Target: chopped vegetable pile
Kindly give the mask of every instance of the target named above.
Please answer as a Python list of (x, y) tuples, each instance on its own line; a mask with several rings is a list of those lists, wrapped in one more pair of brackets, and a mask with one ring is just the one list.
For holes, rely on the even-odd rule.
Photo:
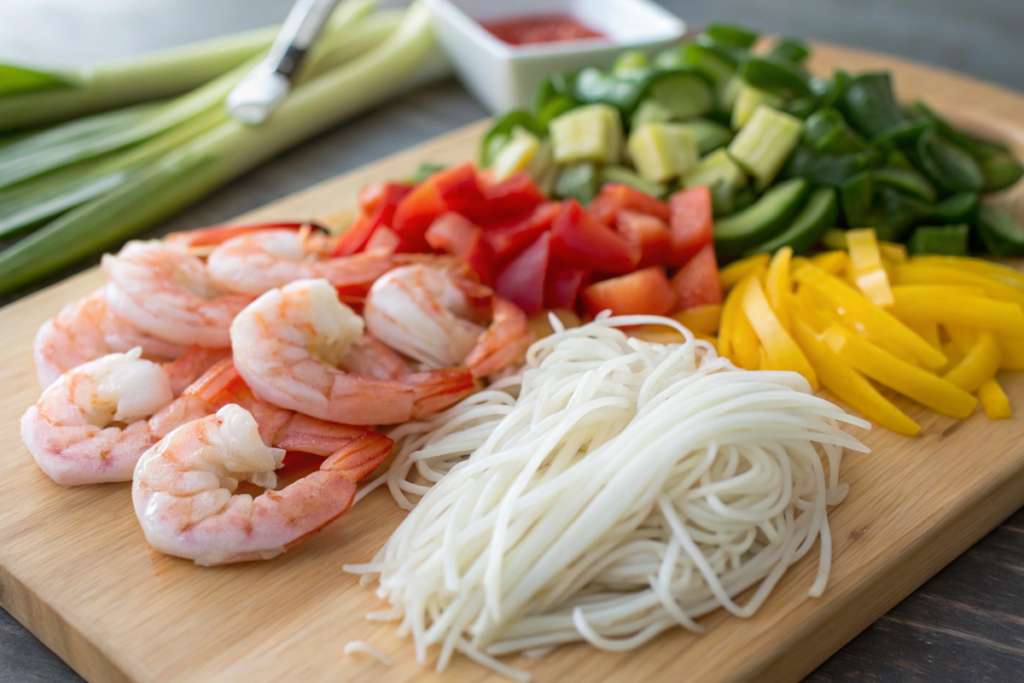
[(810, 258), (793, 256), (792, 248), (784, 247), (772, 257), (762, 253), (737, 261), (720, 271), (721, 285), (729, 292), (722, 311), (717, 350), (746, 369), (792, 370), (805, 376), (813, 387), (823, 386), (880, 425), (902, 434), (915, 435), (921, 428), (876, 388), (875, 382), (945, 415), (966, 419), (979, 402), (990, 419), (1011, 417), (1010, 404), (995, 378), (998, 369), (1024, 370), (1024, 275), (1009, 268), (974, 258), (937, 255), (908, 255), (904, 245), (878, 241), (872, 229), (857, 229), (846, 232), (847, 249), (825, 252)]
[(449, 253), (461, 259), (483, 282), (533, 316), (543, 309), (567, 309), (589, 315), (608, 309), (617, 314), (662, 314), (720, 303), (722, 297), (712, 239), (711, 197), (706, 187), (679, 190), (666, 203), (622, 183), (607, 183), (585, 208), (577, 199), (550, 200), (525, 171), (518, 171), (498, 181), (495, 169), (479, 172), (469, 163), (433, 172), (419, 183), (383, 183), (367, 186), (359, 196), (360, 214), (340, 239), (334, 254), (341, 256), (383, 246), (401, 252)]
[(574, 74), (553, 74), (540, 86), (535, 113), (513, 110), (500, 118), (482, 142), (481, 163), (492, 168), (499, 180), (518, 170), (527, 170), (546, 191), (587, 204), (608, 183), (619, 183), (662, 199), (680, 188), (709, 187), (713, 201), (717, 255), (725, 261), (756, 253), (772, 253), (786, 245), (800, 255), (820, 241), (829, 228), (873, 227), (882, 240), (905, 243), (911, 252), (957, 255), (983, 251), (1000, 256), (1024, 256), (1024, 228), (1003, 210), (980, 201), (981, 195), (1009, 188), (1024, 174), (1024, 168), (1005, 145), (965, 133), (920, 101), (905, 106), (895, 100), (888, 72), (851, 73), (838, 69), (830, 79), (811, 76), (805, 67), (809, 49), (797, 39), (779, 39), (765, 52), (753, 51), (759, 34), (736, 25), (712, 25), (693, 40), (649, 58), (638, 52), (625, 52), (609, 72), (590, 67)]

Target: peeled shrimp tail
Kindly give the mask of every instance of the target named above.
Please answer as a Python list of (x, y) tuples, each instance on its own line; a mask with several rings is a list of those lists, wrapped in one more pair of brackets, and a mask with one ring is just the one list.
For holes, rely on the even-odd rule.
[(413, 386), (415, 398), (412, 417), (419, 418), (446, 409), (476, 391), (477, 387), (471, 375), (462, 370), (450, 369), (445, 369), (409, 375), (404, 379)]
[(491, 324), (464, 360), (474, 377), (484, 377), (499, 371), (520, 360), (533, 340), (528, 327), (528, 319), (524, 312), (513, 303), (495, 295), (493, 302), (493, 318)]

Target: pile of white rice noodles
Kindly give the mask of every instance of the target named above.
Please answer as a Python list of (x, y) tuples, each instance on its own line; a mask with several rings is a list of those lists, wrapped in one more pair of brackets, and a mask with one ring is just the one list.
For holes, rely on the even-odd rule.
[[(371, 562), (345, 568), (379, 584), (377, 594), (392, 605), (370, 619), (401, 620), (400, 635), (413, 635), (418, 660), (425, 664), (429, 647), (440, 647), (436, 669), (443, 670), (456, 650), (512, 678), (528, 680), (528, 674), (495, 659), (508, 653), (542, 654), (561, 644), (582, 640), (604, 650), (633, 649), (673, 626), (701, 632), (697, 618), (720, 607), (744, 618), (758, 610), (787, 568), (809, 552), (819, 537), (819, 570), (809, 595), (819, 596), (827, 584), (832, 550), (825, 506), (840, 503), (849, 488), (838, 482), (842, 450), (868, 451), (837, 424), (869, 425), (812, 394), (807, 381), (795, 373), (739, 370), (671, 319), (639, 316), (600, 319), (567, 331), (553, 318), (556, 333), (531, 346), (524, 375), (499, 382), (440, 415), (392, 430), (399, 449), (388, 476), (378, 480), (411, 512)], [(655, 323), (673, 326), (687, 336), (684, 344), (661, 345), (628, 337), (619, 327)], [(733, 598), (756, 585), (744, 605)], [(409, 482), (413, 467), (425, 485)], [(423, 496), (414, 507), (406, 494)]]

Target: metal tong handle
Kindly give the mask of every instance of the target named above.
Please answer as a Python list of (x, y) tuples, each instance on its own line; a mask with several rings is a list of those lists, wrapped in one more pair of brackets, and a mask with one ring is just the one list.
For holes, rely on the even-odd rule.
[(339, 0), (298, 0), (288, 15), (278, 35), (274, 41), (265, 62), (270, 67), (290, 80), (294, 77), (299, 65), (326, 23)]

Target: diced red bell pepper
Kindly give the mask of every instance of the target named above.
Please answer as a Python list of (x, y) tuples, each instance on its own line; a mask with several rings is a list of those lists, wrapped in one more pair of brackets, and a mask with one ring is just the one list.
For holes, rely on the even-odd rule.
[(554, 220), (552, 228), (552, 253), (562, 261), (577, 268), (592, 269), (610, 273), (626, 273), (635, 269), (641, 257), (640, 249), (610, 228), (599, 222), (584, 210), (576, 200), (566, 200)]
[(242, 235), (272, 229), (289, 229), (298, 230), (306, 226), (314, 228), (323, 229), (314, 222), (310, 221), (305, 222), (289, 221), (241, 225), (221, 224), (168, 234), (163, 240), (188, 247), (212, 246), (221, 244), (229, 239)]
[(495, 275), (494, 255), (483, 237), (484, 230), (463, 216), (450, 211), (435, 219), (425, 234), (425, 239), (431, 247), (454, 255), (469, 266), (485, 284), (491, 284)]
[(638, 315), (642, 314), (663, 315), (672, 310), (676, 303), (677, 298), (665, 273), (664, 267), (653, 266), (632, 273), (592, 284), (583, 291), (583, 298), (588, 310), (595, 314), (607, 309), (611, 310), (613, 315)]
[(413, 190), (413, 185), (405, 183), (385, 182), (367, 184), (358, 194), (358, 204), (363, 214), (372, 214), (380, 206), (384, 204), (396, 205)]
[(641, 251), (641, 257), (638, 267), (642, 268), (652, 265), (664, 265), (669, 262), (671, 251), (671, 234), (668, 224), (664, 221), (654, 216), (634, 211), (624, 209), (616, 212), (616, 228), (630, 243), (636, 245)]
[(490, 174), (482, 173), (478, 175), (478, 182), (482, 191), (483, 201), (479, 204), (471, 204), (465, 208), (465, 214), (479, 224), (489, 226), (507, 222), (524, 217), (547, 199), (536, 185), (529, 174), (521, 171), (516, 173), (504, 180), (496, 183), (492, 180)]
[(395, 232), (389, 228), (382, 226), (375, 231), (366, 244), (364, 250), (368, 250), (380, 248), (387, 248), (393, 253), (401, 252), (403, 244), (401, 240)]
[(546, 202), (537, 206), (530, 215), (511, 225), (507, 226), (491, 228), (484, 231), (484, 238), (492, 250), (498, 262), (505, 262), (516, 256), (542, 233), (550, 229), (554, 219), (561, 209), (560, 202)]
[(608, 183), (603, 186), (597, 195), (588, 206), (588, 210), (593, 216), (606, 225), (612, 225), (617, 212), (623, 209), (639, 212), (654, 216), (666, 222), (670, 219), (670, 211), (668, 205), (658, 199), (620, 183)]
[(718, 277), (718, 268), (713, 244), (707, 244), (680, 269), (671, 280), (671, 285), (678, 298), (678, 307), (683, 310), (703, 305), (718, 304), (722, 302), (722, 292)]
[(520, 307), (529, 316), (535, 315), (544, 307), (545, 281), (551, 254), (551, 232), (543, 232), (535, 241), (510, 262), (505, 267), (496, 279), (495, 290), (498, 295), (511, 301)]
[(591, 273), (587, 270), (569, 267), (558, 263), (552, 263), (548, 270), (545, 291), (545, 307), (550, 308), (565, 308), (574, 310), (579, 293), (585, 282), (589, 280)]
[(705, 246), (712, 243), (713, 235), (713, 218), (710, 192), (707, 186), (697, 186), (692, 188), (678, 191), (670, 196), (669, 203), (671, 214), (670, 227), (672, 235), (672, 253), (670, 265), (681, 266), (686, 263)]
[(423, 235), (435, 218), (448, 211), (463, 212), (467, 206), (478, 204), (482, 201), (482, 195), (477, 184), (476, 175), (471, 162), (462, 165), (438, 171), (411, 191), (397, 206), (391, 228), (404, 240), (420, 250), (427, 251), (428, 247)]
[(380, 208), (371, 215), (361, 213), (337, 240), (332, 256), (339, 256), (351, 255), (363, 250), (376, 229), (380, 226), (384, 210)]

